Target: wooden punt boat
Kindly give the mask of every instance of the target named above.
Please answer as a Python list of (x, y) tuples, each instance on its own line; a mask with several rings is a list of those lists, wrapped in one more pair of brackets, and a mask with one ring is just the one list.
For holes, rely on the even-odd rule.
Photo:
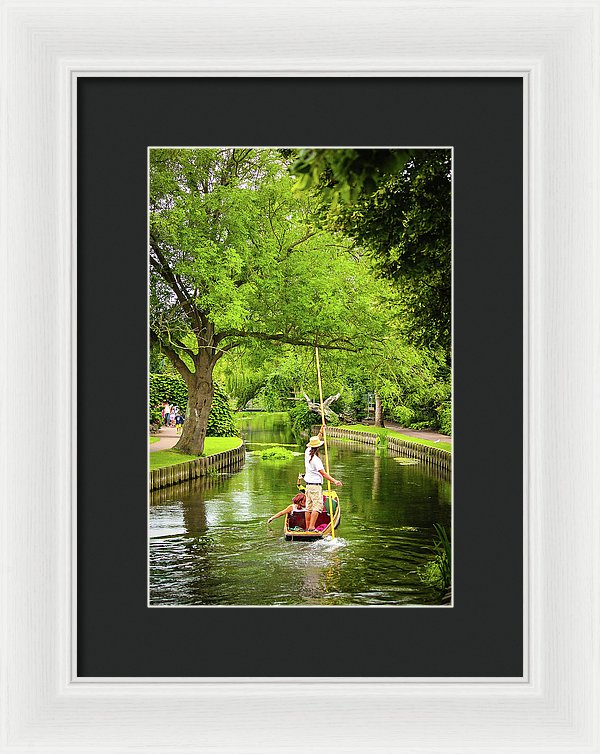
[[(316, 528), (321, 530), (309, 531), (305, 530), (305, 512), (294, 512), (290, 514), (286, 514), (284, 522), (284, 535), (286, 540), (291, 541), (312, 541), (324, 538), (332, 533), (331, 519), (329, 512), (330, 508), (329, 499), (329, 492), (324, 492), (325, 504), (325, 511), (320, 513), (316, 522)], [(337, 493), (332, 490), (331, 495), (333, 499), (333, 524), (336, 529), (340, 523), (341, 513), (339, 499)]]

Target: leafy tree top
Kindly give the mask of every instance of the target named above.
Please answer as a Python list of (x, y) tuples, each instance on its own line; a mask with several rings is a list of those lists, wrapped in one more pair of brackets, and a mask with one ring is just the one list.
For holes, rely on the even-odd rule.
[(152, 336), (183, 375), (198, 368), (200, 357), (214, 363), (222, 354), (241, 345), (247, 339), (354, 350), (382, 334), (384, 324), (373, 315), (373, 302), (382, 286), (372, 279), (364, 262), (358, 256), (347, 253), (350, 243), (315, 226), (311, 198), (298, 198), (292, 191), (293, 180), (284, 157), (277, 150), (247, 149), (157, 149), (151, 151), (150, 198), (151, 326)]
[(299, 186), (310, 188), (321, 200), (325, 215), (324, 227), (341, 232), (366, 250), (379, 274), (395, 282), (399, 293), (399, 305), (408, 325), (408, 331), (414, 342), (431, 348), (442, 347), (449, 356), (451, 336), (451, 150), (334, 150), (321, 150), (302, 150), (292, 168), (299, 176)]

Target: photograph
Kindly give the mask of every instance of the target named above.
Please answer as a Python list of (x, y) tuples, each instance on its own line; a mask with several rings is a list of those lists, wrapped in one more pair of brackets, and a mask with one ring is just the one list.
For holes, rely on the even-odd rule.
[(148, 148), (148, 607), (337, 607), (453, 607), (452, 358), (453, 147), (155, 146)]

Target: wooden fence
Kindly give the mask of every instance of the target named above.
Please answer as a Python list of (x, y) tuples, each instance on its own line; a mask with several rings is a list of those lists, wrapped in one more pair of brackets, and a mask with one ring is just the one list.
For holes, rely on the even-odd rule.
[[(391, 436), (386, 436), (388, 450), (403, 456), (417, 459), (423, 462), (450, 472), (452, 467), (452, 453), (444, 449), (405, 440)], [(344, 439), (377, 447), (379, 440), (379, 434), (357, 430), (348, 430), (335, 427), (327, 427), (327, 433), (328, 437)], [(311, 431), (316, 435), (321, 427), (315, 425)]]
[(245, 458), (245, 447), (244, 442), (237, 448), (208, 456), (150, 471), (149, 489), (152, 490), (206, 475), (210, 470), (219, 471), (225, 470), (236, 471), (243, 465)]

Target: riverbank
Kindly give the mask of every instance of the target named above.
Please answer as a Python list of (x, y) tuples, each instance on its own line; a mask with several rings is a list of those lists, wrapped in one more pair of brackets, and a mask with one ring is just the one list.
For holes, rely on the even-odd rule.
[(203, 455), (199, 456), (187, 455), (174, 450), (156, 450), (150, 447), (150, 470), (152, 470), (187, 462), (214, 455), (239, 448), (243, 442), (240, 437), (207, 437), (205, 440)]
[[(380, 431), (362, 431), (368, 429), (362, 425), (349, 425), (353, 428), (339, 427), (340, 426), (328, 427), (327, 434), (329, 438), (351, 443), (361, 443), (373, 447), (384, 447), (388, 450), (398, 454), (402, 457), (410, 459), (417, 459), (422, 462), (441, 469), (444, 474), (451, 474), (452, 462), (452, 451), (438, 446), (442, 443), (427, 441), (415, 442), (413, 438), (404, 438), (381, 428), (372, 428)], [(319, 427), (315, 425), (312, 429), (314, 435), (318, 431)]]
[(347, 606), (442, 605), (446, 596), (431, 581), (437, 525), (450, 532), (452, 516), (450, 476), (429, 463), (401, 464), (396, 459), (405, 453), (375, 452), (375, 446), (360, 442), (330, 442), (329, 455), (330, 465), (345, 485), (340, 489), (342, 518), (335, 542), (291, 543), (283, 539), (283, 516), (267, 525), (267, 519), (288, 505), (295, 494), (306, 438), (298, 438), (287, 415), (255, 412), (241, 423), (240, 430), (249, 449), (288, 447), (298, 454), (272, 464), (248, 453), (243, 466), (228, 468), (158, 490), (150, 495), (150, 601), (152, 605), (178, 605)]
[[(354, 424), (352, 425), (341, 425), (334, 427), (338, 429), (360, 432), (368, 432), (383, 437), (390, 437), (399, 439), (408, 442), (420, 444), (452, 452), (451, 438), (441, 435), (438, 437), (444, 437), (444, 440), (430, 439), (422, 436), (418, 430), (414, 430), (409, 433), (405, 430), (399, 431), (388, 426), (384, 428), (361, 424)], [(432, 436), (435, 433), (427, 433)]]
[[(403, 435), (413, 438), (419, 438), (424, 440), (428, 440), (444, 442), (452, 444), (452, 437), (430, 429), (413, 429), (405, 427), (397, 423), (391, 421), (385, 420), (384, 423), (385, 428), (398, 432)], [(363, 420), (362, 423), (366, 426), (375, 426), (373, 420)]]
[[(154, 456), (166, 455), (165, 461), (170, 461), (164, 465), (151, 467), (149, 475), (149, 489), (154, 490), (206, 476), (214, 472), (230, 472), (237, 471), (244, 465), (246, 453), (244, 442), (241, 438), (230, 438), (207, 438), (207, 440), (216, 440), (220, 442), (216, 445), (212, 443), (212, 449), (221, 448), (218, 452), (208, 453), (202, 456), (188, 456), (172, 451), (164, 451)], [(205, 442), (205, 450), (211, 451), (211, 443)], [(150, 454), (151, 464), (154, 455)]]

